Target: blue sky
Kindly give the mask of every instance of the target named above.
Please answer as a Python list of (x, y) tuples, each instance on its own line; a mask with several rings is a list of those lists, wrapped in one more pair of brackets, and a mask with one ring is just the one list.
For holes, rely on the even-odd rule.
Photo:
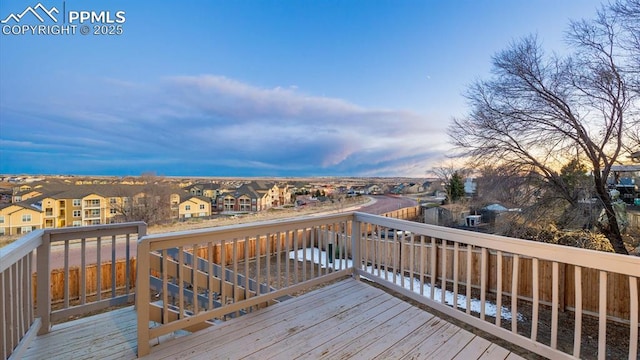
[[(0, 173), (116, 175), (138, 175), (145, 172), (174, 176), (423, 176), (428, 169), (443, 162), (450, 147), (445, 130), (452, 118), (464, 115), (467, 109), (463, 93), (472, 81), (489, 76), (492, 55), (508, 46), (510, 42), (532, 33), (537, 34), (549, 52), (565, 52), (563, 37), (569, 19), (592, 17), (601, 2), (588, 0), (402, 1), (354, 1), (151, 1), (40, 1), (47, 10), (55, 7), (68, 18), (71, 11), (109, 12), (112, 21), (117, 11), (125, 11), (121, 35), (92, 35), (99, 22), (71, 23), (77, 26), (75, 35), (16, 35), (4, 33), (21, 30), (11, 18), (0, 36)], [(0, 1), (0, 20), (19, 13), (38, 1)], [(26, 14), (18, 25), (41, 24), (32, 14)], [(88, 35), (79, 34), (82, 24), (91, 27)], [(57, 24), (45, 18), (45, 26)]]

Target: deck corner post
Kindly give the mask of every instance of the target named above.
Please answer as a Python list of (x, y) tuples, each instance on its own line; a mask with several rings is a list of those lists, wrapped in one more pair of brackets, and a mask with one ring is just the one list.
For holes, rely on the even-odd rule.
[(362, 234), (361, 229), (361, 222), (354, 217), (352, 224), (352, 262), (354, 278), (359, 281), (359, 274), (358, 270), (360, 270), (362, 261), (360, 253), (361, 241)]
[(50, 319), (51, 309), (51, 297), (50, 274), (50, 234), (48, 231), (44, 231), (42, 237), (42, 243), (37, 249), (36, 287), (37, 291), (36, 312), (36, 317), (41, 318), (41, 325), (37, 335), (42, 335), (46, 334), (50, 331), (51, 323)]
[(150, 250), (149, 241), (142, 236), (138, 241), (137, 248), (137, 265), (135, 305), (137, 320), (137, 356), (141, 357), (150, 353), (149, 341), (149, 320), (150, 284), (149, 254)]

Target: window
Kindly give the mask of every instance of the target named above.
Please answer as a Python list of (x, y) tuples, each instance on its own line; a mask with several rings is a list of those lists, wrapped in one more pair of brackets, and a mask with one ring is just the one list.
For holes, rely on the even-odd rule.
[(117, 199), (115, 197), (111, 197), (113, 198), (110, 198), (110, 204), (115, 204), (117, 203)]
[(73, 199), (73, 205), (74, 207), (78, 207), (81, 206), (81, 199)]
[(73, 210), (73, 217), (81, 217), (81, 210)]
[(26, 227), (21, 227), (21, 233), (28, 233), (32, 231), (34, 229), (30, 226), (24, 226)]
[(200, 212), (198, 216), (200, 217), (202, 217), (206, 216), (206, 213), (202, 212), (201, 213)]
[(0, 216), (0, 224), (4, 224), (5, 221), (4, 216)]
[(80, 221), (73, 221), (72, 226), (77, 227), (82, 225), (82, 222)]
[(205, 208), (205, 204), (200, 204), (200, 208), (199, 206), (200, 210), (204, 210)]
[(190, 211), (191, 210), (191, 206), (190, 205), (186, 205), (185, 208), (186, 211)]
[(110, 208), (110, 214), (114, 215), (117, 214), (117, 210), (112, 208), (111, 210)]
[(92, 199), (90, 200), (86, 200), (85, 202), (85, 206), (88, 207), (93, 207), (100, 206), (100, 200), (98, 199)]
[(22, 215), (22, 222), (31, 222), (32, 219), (31, 214), (26, 214)]
[(0, 228), (0, 235), (5, 235), (5, 228)]

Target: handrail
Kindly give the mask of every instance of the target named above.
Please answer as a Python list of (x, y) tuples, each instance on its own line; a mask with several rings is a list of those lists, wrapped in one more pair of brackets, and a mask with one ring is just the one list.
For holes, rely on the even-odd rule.
[(0, 249), (0, 273), (5, 271), (5, 270), (30, 253), (42, 244), (42, 236), (45, 231), (40, 229), (33, 231), (13, 242), (1, 248)]
[(452, 228), (380, 217), (376, 215), (355, 212), (355, 221), (374, 223), (392, 228), (402, 221), (402, 229), (414, 233), (427, 234), (432, 237), (462, 242), (466, 244), (524, 255), (534, 254), (537, 258), (585, 267), (593, 267), (596, 263), (598, 269), (606, 271), (620, 273), (640, 278), (640, 257), (632, 256), (621, 256), (617, 254), (566, 246), (519, 239)]

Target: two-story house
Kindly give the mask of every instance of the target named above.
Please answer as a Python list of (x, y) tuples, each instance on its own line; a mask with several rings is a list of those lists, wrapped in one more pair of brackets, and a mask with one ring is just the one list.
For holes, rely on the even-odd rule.
[(41, 209), (24, 204), (10, 204), (0, 208), (0, 235), (16, 235), (23, 234), (42, 228), (43, 219)]

